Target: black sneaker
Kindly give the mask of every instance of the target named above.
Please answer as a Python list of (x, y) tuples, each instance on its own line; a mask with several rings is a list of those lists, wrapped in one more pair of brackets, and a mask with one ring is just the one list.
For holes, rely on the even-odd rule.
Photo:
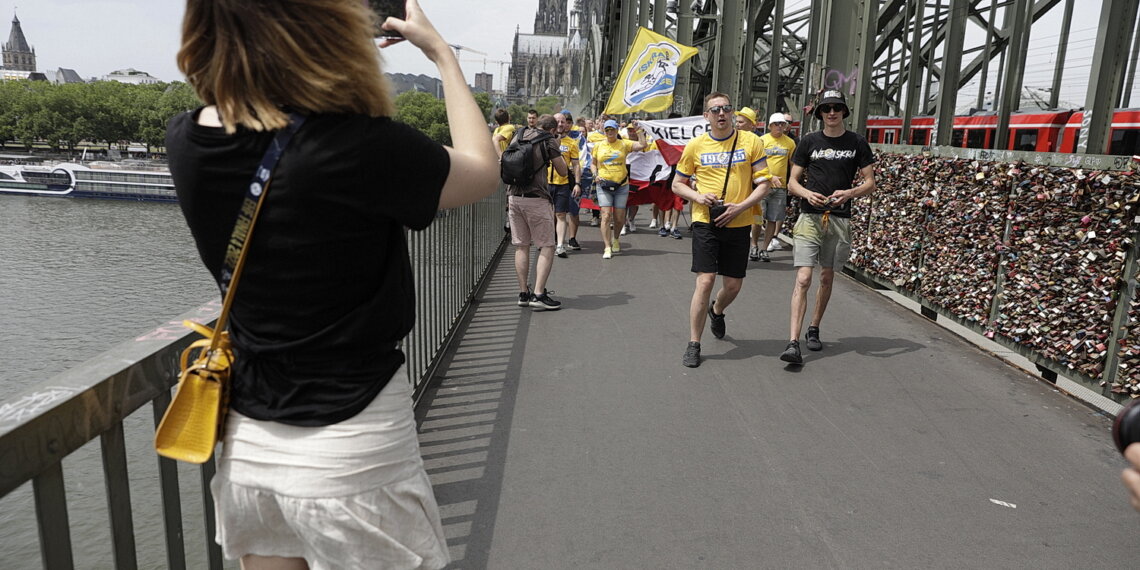
[(759, 253), (759, 260), (763, 262), (771, 262), (770, 255), (767, 251), (761, 250)]
[(518, 306), (523, 307), (527, 307), (530, 303), (533, 295), (529, 287), (528, 287), (526, 292), (520, 292), (518, 298)]
[(529, 306), (533, 308), (545, 310), (558, 310), (561, 306), (561, 302), (554, 300), (548, 295), (553, 292), (545, 289), (542, 294), (532, 295), (529, 302)]
[(805, 336), (807, 343), (807, 349), (814, 351), (822, 351), (823, 345), (819, 337), (819, 328), (814, 326), (809, 326)]
[(682, 363), (685, 366), (691, 368), (697, 368), (700, 364), (700, 357), (701, 349), (700, 342), (690, 341), (683, 356)]
[(790, 341), (785, 350), (781, 354), (779, 358), (783, 361), (795, 364), (802, 364), (803, 360), (801, 355), (798, 341)]
[(716, 338), (720, 339), (724, 337), (726, 332), (725, 317), (723, 314), (719, 315), (715, 314), (713, 310), (716, 301), (711, 301), (708, 313), (710, 320), (710, 329)]
[(572, 250), (578, 251), (582, 249), (575, 237), (571, 237), (568, 241), (568, 247)]

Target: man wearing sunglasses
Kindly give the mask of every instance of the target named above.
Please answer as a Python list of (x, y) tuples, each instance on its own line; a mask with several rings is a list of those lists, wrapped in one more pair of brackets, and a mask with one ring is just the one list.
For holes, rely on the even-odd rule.
[[(690, 308), (690, 339), (682, 360), (684, 366), (694, 368), (700, 365), (700, 341), (707, 314), (715, 338), (723, 338), (726, 332), (724, 311), (739, 293), (748, 263), (749, 236), (752, 219), (750, 209), (769, 192), (765, 155), (758, 136), (735, 130), (733, 108), (727, 95), (714, 91), (705, 97), (703, 117), (709, 122), (710, 130), (688, 142), (677, 165), (672, 188), (674, 193), (692, 203), (692, 272), (698, 274)], [(722, 276), (722, 286), (711, 306), (709, 300), (718, 274)]]
[(842, 268), (851, 253), (849, 223), (852, 199), (870, 194), (875, 188), (874, 171), (875, 158), (869, 145), (864, 137), (845, 128), (844, 121), (850, 114), (844, 95), (838, 90), (827, 90), (814, 110), (814, 115), (823, 122), (823, 129), (803, 136), (793, 155), (788, 187), (792, 195), (801, 197), (801, 214), (793, 230), (794, 241), (793, 256), (796, 269), (796, 280), (791, 301), (790, 341), (779, 359), (794, 364), (802, 364), (799, 339), (814, 267), (820, 266), (820, 284), (817, 291), (815, 309), (805, 337), (808, 349), (814, 351), (822, 350), (819, 327), (831, 295), (835, 271)]

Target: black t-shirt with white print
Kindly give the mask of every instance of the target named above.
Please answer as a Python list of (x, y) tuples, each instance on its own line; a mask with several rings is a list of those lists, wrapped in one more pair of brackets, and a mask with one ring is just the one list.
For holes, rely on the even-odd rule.
[[(792, 159), (793, 164), (803, 167), (805, 171), (803, 185), (810, 190), (829, 197), (834, 191), (852, 188), (854, 179), (859, 170), (875, 162), (874, 155), (868, 143), (864, 137), (852, 131), (845, 131), (840, 137), (827, 137), (821, 130), (805, 135), (797, 146)], [(830, 210), (834, 216), (848, 218), (851, 214), (851, 200), (846, 201), (842, 206), (821, 209), (813, 206), (806, 200), (801, 200), (801, 210), (806, 213), (822, 213)]]

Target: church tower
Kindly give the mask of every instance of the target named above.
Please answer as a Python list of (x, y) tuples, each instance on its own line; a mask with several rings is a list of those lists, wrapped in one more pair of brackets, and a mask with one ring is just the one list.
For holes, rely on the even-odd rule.
[(540, 0), (539, 8), (536, 14), (534, 26), (534, 34), (545, 35), (556, 35), (565, 36), (568, 31), (568, 19), (567, 14), (568, 0)]
[(25, 37), (18, 17), (14, 16), (9, 39), (7, 43), (3, 44), (2, 56), (3, 68), (9, 70), (35, 72), (36, 68), (35, 54), (34, 49), (29, 46)]

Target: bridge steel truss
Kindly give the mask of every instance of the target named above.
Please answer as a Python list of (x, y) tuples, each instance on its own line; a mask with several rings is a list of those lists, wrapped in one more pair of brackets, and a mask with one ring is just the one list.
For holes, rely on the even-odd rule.
[[(762, 116), (775, 111), (791, 112), (795, 118), (809, 117), (813, 102), (825, 88), (842, 89), (853, 111), (850, 128), (862, 132), (868, 115), (902, 116), (905, 139), (915, 115), (936, 115), (934, 142), (949, 145), (951, 129), (938, 127), (950, 124), (956, 109), (973, 100), (972, 108), (997, 111), (999, 118), (997, 148), (1005, 148), (1010, 113), (1019, 110), (1025, 71), (1025, 57), (1032, 26), (1053, 10), (1063, 13), (1047, 106), (1056, 107), (1067, 64), (1066, 53), (1075, 0), (789, 0), (608, 0), (598, 14), (588, 15), (587, 50), (580, 92), (594, 96), (586, 105), (587, 112), (601, 113), (638, 26), (651, 28), (701, 52), (680, 68), (673, 110), (684, 115), (700, 114), (702, 97), (713, 90), (727, 93), (736, 105), (758, 108)], [(1078, 150), (1102, 154), (1107, 148), (1111, 109), (1129, 104), (1139, 47), (1136, 0), (1103, 0)], [(977, 83), (977, 99), (968, 86)], [(957, 89), (939, 89), (943, 85), (954, 85)]]

